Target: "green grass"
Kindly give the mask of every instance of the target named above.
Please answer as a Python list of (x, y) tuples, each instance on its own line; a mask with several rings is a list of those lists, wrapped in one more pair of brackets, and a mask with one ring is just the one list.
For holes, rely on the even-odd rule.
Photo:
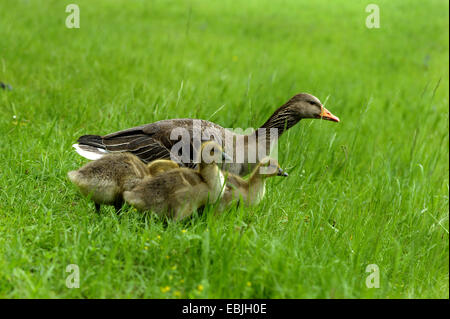
[[(448, 1), (377, 1), (381, 14), (381, 29), (367, 29), (365, 7), (371, 1), (195, 1), (77, 1), (81, 11), (81, 29), (66, 29), (65, 1), (4, 0), (0, 1), (0, 81), (13, 85), (13, 91), (0, 90), (0, 297), (7, 298), (332, 298), (449, 298), (449, 142)], [(265, 201), (251, 209), (233, 209), (221, 216), (214, 216), (211, 211), (188, 221), (164, 225), (163, 221), (128, 210), (118, 218), (110, 207), (95, 215), (93, 205), (68, 181), (66, 173), (86, 163), (70, 146), (82, 134), (103, 134), (167, 118), (190, 117), (213, 120), (225, 127), (258, 127), (280, 105), (297, 92), (309, 92), (326, 101), (328, 109), (341, 118), (341, 124), (306, 119), (283, 136), (280, 142), (280, 162), (291, 177), (271, 179)], [(367, 264), (377, 264), (380, 269), (380, 289), (370, 289), (365, 286)], [(80, 269), (80, 289), (66, 288), (66, 265), (77, 264)]]

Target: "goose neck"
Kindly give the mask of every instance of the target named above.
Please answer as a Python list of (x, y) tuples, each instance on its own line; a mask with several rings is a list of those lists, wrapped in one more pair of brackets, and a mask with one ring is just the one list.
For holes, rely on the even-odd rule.
[(248, 183), (249, 192), (248, 197), (251, 204), (258, 204), (264, 196), (265, 192), (265, 176), (260, 173), (259, 173), (258, 169), (261, 167), (257, 166), (249, 178)]
[(285, 105), (283, 105), (272, 114), (272, 116), (260, 127), (266, 129), (265, 132), (266, 136), (270, 133), (270, 129), (273, 128), (278, 130), (278, 136), (281, 136), (284, 132), (292, 127), (302, 119), (292, 109)]
[(219, 198), (223, 195), (225, 179), (221, 171), (218, 167), (217, 164), (213, 163), (209, 164), (201, 163), (199, 169), (200, 174), (205, 182), (211, 190), (210, 194), (210, 198), (213, 202)]

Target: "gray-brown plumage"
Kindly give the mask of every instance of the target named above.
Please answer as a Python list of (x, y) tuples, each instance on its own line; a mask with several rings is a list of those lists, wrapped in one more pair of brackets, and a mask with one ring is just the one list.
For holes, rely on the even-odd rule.
[(78, 186), (82, 194), (91, 198), (95, 202), (96, 210), (100, 211), (100, 205), (114, 205), (118, 212), (122, 206), (123, 202), (123, 191), (132, 189), (143, 178), (151, 175), (155, 176), (171, 169), (178, 167), (178, 164), (169, 160), (157, 160), (152, 162), (147, 165), (134, 155), (130, 153), (111, 153), (95, 161), (90, 162), (79, 169), (68, 173), (69, 179)]
[(245, 180), (239, 176), (231, 173), (225, 174), (226, 184), (226, 188), (220, 203), (218, 211), (221, 212), (234, 203), (238, 203), (242, 202), (245, 206), (257, 205), (263, 198), (265, 194), (265, 183), (267, 178), (275, 176), (289, 176), (281, 168), (278, 162), (272, 158), (267, 157), (262, 159), (254, 169), (247, 180)]
[(173, 219), (178, 220), (182, 219), (190, 215), (200, 207), (210, 203), (215, 203), (223, 196), (224, 188), (224, 176), (216, 164), (226, 155), (222, 151), (221, 147), (215, 142), (207, 142), (202, 144), (201, 150), (203, 155), (198, 166), (198, 170), (184, 168), (172, 169), (155, 177), (146, 177), (131, 190), (124, 192), (123, 196), (125, 201), (141, 211), (151, 211), (161, 216), (166, 216)]
[[(93, 135), (85, 135), (80, 137), (74, 147), (80, 155), (90, 159), (96, 159), (110, 152), (130, 152), (141, 158), (145, 163), (157, 159), (173, 159), (185, 167), (197, 167), (193, 160), (197, 158), (197, 153), (203, 141), (214, 139), (232, 156), (233, 160), (222, 165), (222, 169), (241, 176), (248, 174), (263, 157), (270, 154), (270, 128), (274, 129), (278, 133), (278, 137), (301, 120), (307, 118), (323, 119), (338, 122), (338, 118), (330, 113), (317, 98), (309, 94), (303, 93), (296, 95), (276, 110), (270, 118), (254, 133), (246, 135), (237, 134), (209, 121), (185, 118), (179, 119), (164, 120), (132, 128), (103, 136)], [(183, 129), (189, 133), (190, 139), (189, 145), (184, 145), (189, 152), (180, 153), (180, 149), (176, 147), (182, 139), (175, 134), (171, 140), (171, 134), (177, 129)], [(256, 154), (256, 161), (251, 161), (247, 150), (253, 150), (258, 143), (265, 145), (265, 155)], [(238, 161), (237, 151), (244, 155), (243, 161)], [(235, 143), (241, 139), (244, 147), (237, 147)], [(230, 144), (233, 150), (231, 151), (225, 146)], [(201, 140), (193, 138), (200, 135)]]

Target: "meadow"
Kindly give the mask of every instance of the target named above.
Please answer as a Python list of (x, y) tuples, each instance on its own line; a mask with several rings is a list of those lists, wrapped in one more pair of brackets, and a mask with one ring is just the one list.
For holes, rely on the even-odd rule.
[[(380, 9), (380, 28), (366, 28), (367, 1), (297, 1), (293, 0), (203, 1), (76, 0), (80, 10), (80, 28), (66, 28), (66, 5), (75, 1), (1, 0), (0, 5), (0, 81), (12, 86), (12, 90), (0, 89), (0, 298), (449, 298), (449, 6), (447, 0), (376, 1)], [(305, 119), (282, 136), (279, 145), (279, 161), (290, 177), (270, 179), (264, 201), (251, 209), (236, 207), (219, 216), (208, 210), (186, 221), (167, 223), (150, 215), (139, 214), (129, 207), (118, 217), (111, 206), (103, 208), (100, 215), (67, 179), (67, 172), (87, 163), (70, 146), (83, 134), (104, 134), (163, 119), (189, 117), (210, 120), (229, 128), (257, 128), (281, 105), (298, 92), (309, 92), (325, 102), (327, 108), (341, 119), (340, 123)], [(79, 289), (66, 287), (67, 265), (76, 263), (80, 272)], [(379, 266), (379, 288), (368, 288), (366, 267), (372, 264)]]

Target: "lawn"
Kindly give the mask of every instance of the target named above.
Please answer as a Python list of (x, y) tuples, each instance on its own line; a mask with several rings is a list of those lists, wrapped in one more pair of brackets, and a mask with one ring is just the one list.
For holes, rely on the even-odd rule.
[[(66, 5), (74, 1), (1, 0), (0, 5), (0, 81), (11, 85), (12, 90), (0, 89), (0, 298), (449, 298), (449, 6), (447, 1), (376, 1), (380, 9), (380, 28), (366, 28), (366, 7), (371, 1), (298, 1), (294, 0), (200, 1), (77, 0), (80, 10), (80, 28), (66, 29)], [(88, 162), (70, 147), (83, 134), (104, 134), (163, 119), (185, 117), (207, 119), (229, 128), (257, 128), (281, 105), (298, 92), (308, 92), (320, 98), (341, 123), (305, 119), (282, 136), (279, 145), (279, 161), (290, 177), (270, 179), (264, 201), (251, 209), (234, 208), (217, 217), (211, 209), (186, 221), (168, 223), (128, 208), (118, 217), (111, 206), (103, 208), (100, 216), (67, 178), (67, 172)], [(67, 265), (77, 264), (80, 276), (79, 289), (66, 287)], [(366, 266), (376, 264), (379, 270), (379, 288), (368, 288)]]

